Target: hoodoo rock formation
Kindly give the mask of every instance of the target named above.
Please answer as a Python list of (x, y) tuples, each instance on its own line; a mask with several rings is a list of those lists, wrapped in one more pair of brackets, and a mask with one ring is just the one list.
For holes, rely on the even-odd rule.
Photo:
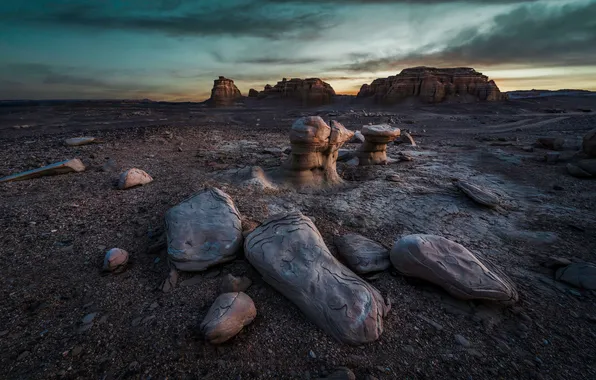
[(220, 76), (219, 79), (214, 80), (214, 85), (212, 90), (210, 99), (208, 101), (209, 104), (216, 107), (221, 107), (233, 105), (236, 101), (242, 97), (241, 93), (235, 85), (233, 80)]
[(373, 81), (370, 85), (366, 84), (362, 86), (358, 94), (358, 98), (373, 98), (375, 103), (384, 104), (392, 104), (408, 98), (416, 98), (425, 103), (437, 103), (455, 99), (466, 102), (481, 101), (498, 101), (504, 98), (494, 81), (471, 68), (447, 68), (443, 69), (424, 67), (404, 69), (400, 74), (386, 78), (380, 78)]
[(293, 78), (289, 80), (284, 78), (274, 86), (267, 84), (263, 91), (259, 92), (258, 98), (262, 99), (266, 98), (271, 99), (289, 99), (297, 101), (303, 105), (314, 106), (328, 104), (332, 103), (335, 95), (334, 89), (327, 83), (318, 78), (309, 78), (305, 79)]

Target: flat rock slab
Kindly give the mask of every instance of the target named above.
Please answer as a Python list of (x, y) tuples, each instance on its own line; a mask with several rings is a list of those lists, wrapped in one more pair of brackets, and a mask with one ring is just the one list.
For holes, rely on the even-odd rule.
[(100, 142), (97, 138), (93, 137), (79, 137), (75, 138), (70, 138), (65, 140), (65, 144), (68, 146), (79, 146), (91, 144)]
[(69, 160), (56, 163), (43, 167), (0, 178), (0, 182), (7, 182), (31, 179), (44, 176), (48, 176), (64, 174), (74, 172), (81, 172), (85, 170), (85, 165), (78, 159), (73, 159)]
[(390, 267), (391, 263), (389, 259), (389, 250), (377, 243), (359, 234), (347, 234), (335, 239), (335, 244), (341, 257), (344, 258), (350, 268), (355, 272), (361, 274), (386, 270)]
[(165, 217), (169, 259), (177, 269), (185, 271), (202, 271), (213, 266), (234, 260), (243, 240), (242, 232), (241, 217), (232, 200), (227, 194), (216, 188), (208, 188), (168, 210)]
[(396, 242), (390, 253), (391, 262), (398, 271), (404, 275), (422, 279), (440, 286), (453, 296), (464, 300), (477, 299), (510, 303), (516, 302), (518, 298), (517, 291), (511, 282), (504, 276), (500, 277), (484, 265), (469, 251), (461, 245), (439, 236), (418, 234), (403, 237)]
[(256, 309), (253, 301), (247, 294), (240, 292), (221, 294), (214, 302), (200, 326), (200, 330), (204, 335), (206, 340), (213, 344), (221, 344), (238, 334), (243, 328), (251, 323), (256, 316)]
[(573, 263), (563, 268), (559, 268), (556, 272), (555, 278), (560, 281), (564, 282), (579, 288), (591, 290), (596, 290), (596, 265), (592, 263)]
[(458, 181), (457, 186), (461, 191), (477, 203), (490, 208), (494, 208), (498, 206), (500, 202), (499, 197), (488, 190), (480, 186), (471, 183), (467, 181)]
[(122, 190), (144, 185), (149, 183), (153, 181), (153, 178), (143, 170), (135, 168), (131, 168), (120, 175), (118, 184), (118, 188)]
[(260, 273), (266, 282), (290, 300), (313, 322), (336, 339), (347, 344), (357, 345), (377, 340), (383, 332), (383, 318), (391, 308), (378, 291), (347, 268), (331, 255), (314, 223), (299, 212), (275, 215), (267, 220), (250, 234), (245, 242), (245, 254), (247, 259)]

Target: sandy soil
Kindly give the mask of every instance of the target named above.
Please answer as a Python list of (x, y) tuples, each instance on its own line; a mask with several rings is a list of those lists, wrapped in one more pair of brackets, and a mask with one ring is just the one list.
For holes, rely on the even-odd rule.
[[(565, 173), (566, 160), (573, 160), (574, 150), (562, 152), (559, 164), (544, 163), (545, 149), (523, 150), (541, 136), (563, 137), (572, 145), (596, 124), (596, 98), (578, 97), (516, 100), (501, 104), (408, 105), (382, 108), (348, 102), (315, 109), (269, 106), (214, 110), (198, 104), (136, 103), (81, 103), (0, 107), (0, 176), (75, 157), (87, 164), (86, 172), (0, 184), (0, 253), (1, 257), (0, 370), (8, 379), (41, 378), (304, 379), (328, 376), (336, 366), (348, 366), (359, 378), (470, 379), (592, 379), (596, 377), (596, 292), (575, 289), (553, 280), (553, 271), (542, 264), (550, 256), (596, 262), (596, 181), (575, 179)], [(258, 222), (279, 211), (296, 209), (313, 218), (334, 255), (333, 236), (354, 231), (390, 247), (396, 238), (408, 233), (435, 233), (462, 243), (482, 260), (506, 272), (519, 288), (520, 300), (515, 307), (503, 308), (485, 303), (457, 301), (435, 286), (399, 276), (392, 269), (369, 281), (394, 303), (380, 341), (361, 347), (339, 345), (305, 318), (294, 305), (261, 280), (259, 275), (241, 256), (233, 263), (200, 274), (182, 273), (177, 289), (167, 295), (156, 289), (169, 272), (165, 251), (149, 249), (160, 239), (166, 210), (208, 185), (215, 185), (230, 194), (245, 219)], [(352, 130), (370, 123), (388, 122), (411, 131), (420, 148), (391, 144), (388, 155), (407, 150), (414, 161), (360, 169), (337, 164), (346, 186), (330, 191), (309, 193), (248, 188), (215, 180), (215, 173), (256, 164), (266, 167), (279, 165), (284, 155), (267, 153), (264, 149), (289, 147), (288, 131), (295, 118), (308, 115), (337, 119)], [(227, 273), (249, 276), (254, 283), (247, 291), (257, 306), (257, 319), (230, 342), (218, 347), (205, 343), (196, 329), (217, 295), (221, 278)], [(496, 210), (481, 209), (453, 186), (454, 179), (471, 179), (498, 192), (505, 202)], [(116, 246), (130, 251), (132, 263), (123, 275), (104, 275), (100, 271), (105, 251)], [(124, 191), (115, 190), (119, 173), (131, 167), (143, 168), (156, 180), (147, 186)], [(79, 147), (66, 147), (63, 139), (84, 135), (100, 137), (104, 143)], [(81, 328), (84, 316), (97, 312), (89, 329)], [(457, 343), (454, 334), (461, 334), (471, 343), (468, 348)], [(116, 170), (100, 170), (109, 159), (116, 161)], [(385, 180), (388, 175), (398, 175), (399, 182)]]

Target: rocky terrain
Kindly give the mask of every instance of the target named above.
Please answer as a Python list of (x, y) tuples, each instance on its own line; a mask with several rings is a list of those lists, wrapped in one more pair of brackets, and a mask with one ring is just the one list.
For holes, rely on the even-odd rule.
[(479, 101), (502, 101), (503, 96), (494, 81), (470, 68), (451, 68), (441, 69), (426, 67), (417, 67), (403, 70), (400, 74), (386, 78), (375, 79), (371, 84), (364, 84), (357, 95), (361, 98), (372, 98), (376, 104), (394, 104), (409, 98), (415, 98), (426, 103), (438, 103), (451, 100), (464, 102)]
[[(546, 97), (494, 102), (375, 105), (360, 97), (317, 107), (290, 107), (252, 98), (260, 106), (213, 108), (206, 104), (133, 102), (62, 102), (35, 104), (7, 104), (0, 107), (0, 178), (31, 170), (26, 180), (0, 182), (0, 218), (3, 286), (0, 316), (0, 365), (4, 379), (57, 378), (345, 379), (450, 378), (591, 379), (595, 377), (596, 313), (595, 268), (596, 238), (596, 199), (593, 169), (596, 129), (595, 97)], [(40, 167), (53, 164), (51, 168), (40, 177)]]

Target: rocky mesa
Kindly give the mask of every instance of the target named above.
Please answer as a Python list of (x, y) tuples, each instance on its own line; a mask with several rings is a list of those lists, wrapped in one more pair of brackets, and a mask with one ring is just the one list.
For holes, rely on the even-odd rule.
[(318, 78), (306, 78), (308, 79), (293, 78), (289, 80), (284, 78), (274, 86), (267, 84), (256, 96), (256, 91), (251, 88), (251, 94), (261, 99), (286, 99), (298, 101), (301, 105), (316, 106), (332, 103), (335, 95), (334, 89), (327, 83)]
[(451, 100), (466, 102), (483, 101), (499, 101), (505, 98), (493, 80), (471, 68), (442, 68), (416, 67), (403, 70), (400, 74), (386, 78), (378, 78), (369, 85), (364, 83), (356, 97), (360, 98), (372, 98), (377, 104), (393, 104), (408, 98), (415, 98), (425, 103), (438, 103)]
[(233, 105), (238, 99), (242, 98), (241, 92), (236, 86), (233, 80), (226, 78), (223, 76), (219, 76), (219, 78), (214, 81), (214, 85), (211, 92), (211, 96), (207, 103), (213, 106), (218, 107), (223, 107)]

